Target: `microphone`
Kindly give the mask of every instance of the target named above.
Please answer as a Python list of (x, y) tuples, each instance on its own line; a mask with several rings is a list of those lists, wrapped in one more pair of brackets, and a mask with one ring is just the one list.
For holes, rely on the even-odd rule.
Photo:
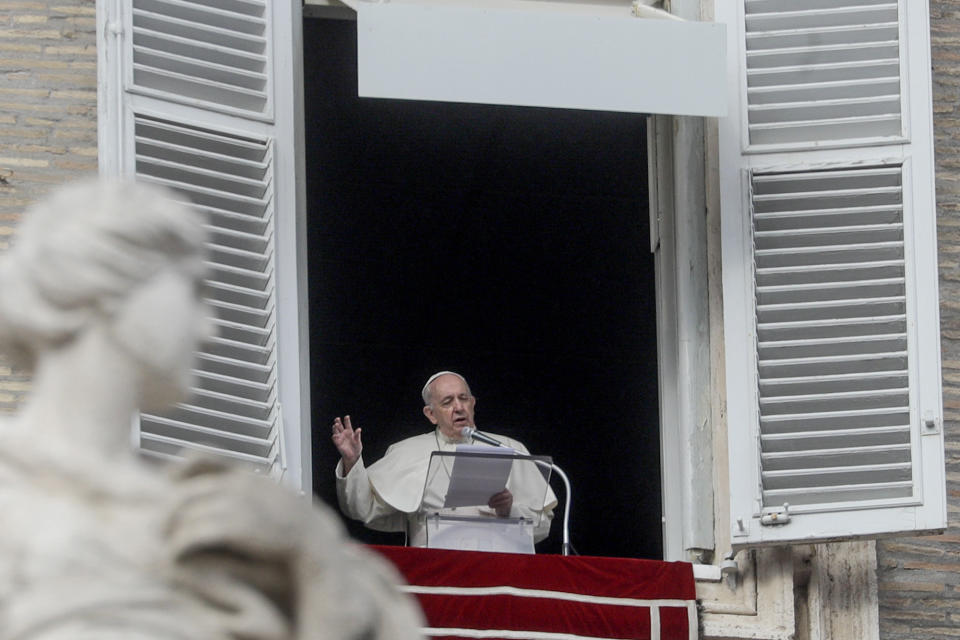
[(477, 431), (476, 428), (467, 426), (461, 429), (461, 433), (462, 435), (487, 444), (498, 447), (504, 446), (501, 442), (492, 437)]

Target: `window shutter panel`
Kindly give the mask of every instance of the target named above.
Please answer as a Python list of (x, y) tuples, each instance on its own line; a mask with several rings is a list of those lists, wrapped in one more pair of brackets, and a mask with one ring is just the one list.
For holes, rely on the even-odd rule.
[[(117, 122), (106, 122), (101, 108), (101, 154), (106, 172), (127, 175), (170, 187), (204, 215), (208, 232), (206, 300), (215, 311), (217, 336), (202, 346), (196, 361), (195, 384), (188, 399), (162, 415), (141, 415), (138, 444), (146, 455), (177, 458), (192, 449), (223, 457), (278, 477), (293, 470), (286, 482), (302, 487), (300, 374), (298, 305), (281, 302), (297, 298), (297, 262), (283, 274), (277, 264), (281, 255), (299, 256), (295, 230), (301, 219), (297, 177), (299, 144), (294, 135), (297, 109), (293, 75), (296, 38), (280, 33), (295, 32), (297, 4), (259, 0), (121, 0), (97, 5), (107, 44), (101, 79), (107, 78), (104, 94), (112, 103)], [(273, 69), (289, 69), (291, 78), (276, 79)], [(281, 413), (285, 398), (293, 403), (293, 412)], [(280, 358), (283, 342), (294, 357)], [(295, 330), (284, 330), (281, 313)]]
[(728, 60), (730, 101), (740, 109), (720, 124), (723, 273), (729, 443), (732, 540), (734, 546), (834, 539), (943, 528), (946, 524), (940, 368), (928, 25), (925, 4), (875, 0), (730, 0), (717, 15), (738, 37)]
[(813, 2), (793, 2), (785, 0), (745, 0), (745, 58), (748, 134), (750, 145), (805, 146), (813, 142), (830, 145), (849, 144), (855, 140), (902, 135), (898, 11), (896, 0), (820, 0)]
[(132, 84), (140, 91), (168, 100), (201, 105), (206, 108), (258, 118), (270, 119), (272, 106), (269, 70), (272, 64), (269, 34), (269, 3), (263, 0), (132, 0), (131, 25)]

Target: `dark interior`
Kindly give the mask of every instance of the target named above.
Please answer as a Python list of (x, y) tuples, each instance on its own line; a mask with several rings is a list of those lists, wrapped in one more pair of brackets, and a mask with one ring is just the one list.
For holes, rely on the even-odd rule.
[[(448, 368), (466, 375), (477, 398), (477, 427), (521, 439), (534, 454), (551, 455), (572, 481), (571, 540), (579, 554), (659, 558), (662, 552), (654, 265), (649, 243), (645, 118), (634, 114), (357, 98), (356, 22), (310, 18), (304, 25), (310, 329), (314, 479), (315, 495), (336, 508), (333, 472), (338, 456), (329, 438), (332, 418), (348, 413), (362, 430), (367, 465), (379, 458), (390, 443), (432, 428), (421, 413), (420, 387), (432, 372)], [(403, 534), (379, 534), (350, 521), (350, 532), (370, 543), (403, 544)], [(560, 508), (550, 538), (537, 547), (541, 553), (560, 552)], [(562, 503), (562, 483), (552, 483)]]

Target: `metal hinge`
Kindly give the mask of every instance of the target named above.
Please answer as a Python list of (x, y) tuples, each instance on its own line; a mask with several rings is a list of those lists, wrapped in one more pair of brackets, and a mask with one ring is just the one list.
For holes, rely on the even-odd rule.
[(790, 522), (791, 518), (789, 512), (789, 504), (785, 502), (782, 507), (765, 510), (761, 516), (760, 521), (761, 525), (770, 526), (784, 525)]

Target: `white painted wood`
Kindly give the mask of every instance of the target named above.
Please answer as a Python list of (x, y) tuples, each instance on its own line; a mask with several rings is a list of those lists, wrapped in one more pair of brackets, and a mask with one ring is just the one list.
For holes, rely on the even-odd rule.
[[(842, 538), (941, 528), (946, 524), (941, 417), (935, 221), (927, 10), (923, 3), (859, 0), (844, 8), (818, 0), (744, 0), (718, 4), (718, 17), (736, 33), (728, 59), (728, 97), (735, 115), (719, 121), (725, 330), (727, 366), (729, 453), (744, 463), (731, 466), (731, 533), (734, 546)], [(863, 136), (852, 122), (842, 135), (823, 127), (804, 154), (789, 136), (764, 147), (753, 137), (758, 130), (776, 132), (778, 122), (794, 127), (799, 120), (780, 120), (765, 106), (758, 110), (749, 85), (764, 92), (768, 67), (788, 73), (833, 73), (822, 85), (841, 91), (866, 87), (875, 79), (855, 76), (875, 63), (854, 64), (855, 59), (888, 59), (891, 44), (867, 44), (864, 16), (883, 16), (881, 30), (894, 33), (902, 94), (900, 134)], [(830, 98), (813, 129), (832, 122), (854, 104)], [(757, 55), (744, 38), (785, 38), (785, 49)], [(762, 526), (762, 515), (789, 502), (788, 524)], [(790, 61), (797, 54), (813, 60), (806, 70)], [(876, 123), (872, 112), (858, 121)], [(804, 110), (816, 101), (787, 107)]]
[(626, 7), (613, 8), (596, 5), (513, 1), (470, 5), (465, 3), (353, 3), (358, 13), (359, 95), (367, 97), (411, 99), (686, 115), (721, 116), (726, 113), (723, 66), (726, 30), (719, 24), (635, 18)]
[(707, 280), (707, 255), (703, 123), (702, 118), (672, 117), (676, 276), (676, 314), (678, 361), (678, 426), (681, 442), (681, 470), (683, 493), (683, 545), (686, 553), (699, 555), (705, 550), (712, 552), (715, 546), (713, 513), (714, 509), (711, 411), (710, 402), (710, 346)]
[(745, 2), (745, 77), (747, 89), (747, 144), (763, 151), (786, 147), (810, 148), (826, 142), (832, 145), (903, 135), (902, 121), (898, 11), (897, 1), (854, 0), (841, 6), (818, 3), (803, 5), (790, 0), (769, 0), (754, 2)]
[(307, 288), (306, 173), (304, 143), (305, 123), (303, 89), (302, 3), (296, 0), (281, 2), (271, 2), (276, 66), (274, 70), (275, 128), (278, 147), (275, 179), (277, 204), (276, 237), (277, 302), (279, 407), (284, 438), (286, 468), (283, 475), (284, 483), (306, 495), (312, 495), (311, 423), (309, 329), (307, 310)]
[[(139, 441), (144, 451), (162, 457), (179, 456), (185, 447), (223, 456), (281, 478), (296, 490), (311, 486), (306, 365), (304, 302), (302, 111), (299, 95), (300, 27), (299, 2), (215, 1), (201, 7), (177, 0), (100, 0), (97, 23), (115, 26), (117, 47), (108, 47), (100, 78), (106, 113), (117, 119), (100, 118), (102, 172), (112, 175), (129, 175), (175, 188), (208, 219), (207, 300), (217, 313), (218, 336), (201, 347), (195, 372), (197, 382), (192, 397), (164, 416), (142, 416)], [(276, 77), (275, 67), (294, 71)], [(166, 73), (170, 82), (154, 81)], [(296, 408), (284, 414), (284, 403)]]
[(270, 121), (273, 115), (273, 90), (271, 84), (273, 65), (271, 4), (262, 0), (243, 2), (216, 0), (203, 4), (174, 0), (130, 0), (129, 11), (124, 12), (125, 33), (125, 77), (128, 90), (194, 106)]
[(657, 219), (657, 241), (651, 248), (654, 254), (656, 281), (659, 395), (663, 557), (668, 561), (689, 561), (684, 551), (683, 534), (684, 491), (681, 458), (683, 447), (679, 427), (679, 389), (677, 334), (676, 268), (673, 165), (672, 156), (672, 119), (667, 116), (650, 116), (648, 120), (648, 163), (651, 182), (649, 205), (652, 219)]

